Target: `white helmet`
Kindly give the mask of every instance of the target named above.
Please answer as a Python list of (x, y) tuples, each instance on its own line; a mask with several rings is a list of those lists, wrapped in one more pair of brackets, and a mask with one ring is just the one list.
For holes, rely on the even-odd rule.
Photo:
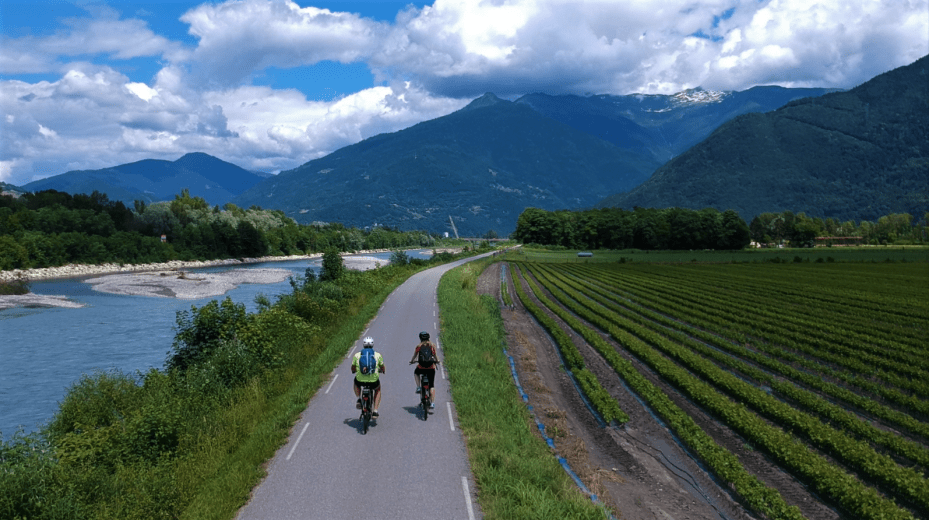
[(363, 346), (366, 347), (372, 347), (372, 349), (374, 345), (374, 341), (372, 337), (365, 337), (363, 340)]

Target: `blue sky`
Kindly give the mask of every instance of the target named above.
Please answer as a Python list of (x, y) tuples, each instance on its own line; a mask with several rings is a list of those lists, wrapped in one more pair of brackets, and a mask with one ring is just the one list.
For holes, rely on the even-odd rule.
[(449, 113), (488, 91), (510, 100), (527, 93), (588, 94), (674, 93), (697, 86), (719, 90), (742, 90), (758, 85), (849, 88), (929, 53), (929, 0), (605, 0), (435, 0), (431, 2), (239, 0), (221, 2), (98, 0), (0, 0), (0, 180), (17, 185), (72, 170), (101, 168), (148, 158), (174, 160), (188, 152), (205, 152), (247, 168), (273, 172), (288, 169), (378, 133), (394, 131)]

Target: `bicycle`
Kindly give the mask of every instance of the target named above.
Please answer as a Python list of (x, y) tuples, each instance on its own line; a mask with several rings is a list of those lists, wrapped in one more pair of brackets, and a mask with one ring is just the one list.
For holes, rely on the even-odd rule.
[(429, 412), (431, 405), (431, 383), (428, 374), (420, 374), (421, 405), (423, 413), (423, 419), (424, 421), (428, 419)]
[[(427, 420), (429, 415), (432, 402), (431, 395), (431, 382), (428, 374), (420, 373), (419, 375), (420, 381), (420, 385), (421, 406), (423, 414), (423, 421)], [(415, 362), (411, 362), (411, 364), (416, 364)]]
[(361, 392), (361, 411), (360, 418), (362, 422), (362, 434), (366, 434), (372, 419), (374, 394), (371, 388), (366, 387), (362, 387)]

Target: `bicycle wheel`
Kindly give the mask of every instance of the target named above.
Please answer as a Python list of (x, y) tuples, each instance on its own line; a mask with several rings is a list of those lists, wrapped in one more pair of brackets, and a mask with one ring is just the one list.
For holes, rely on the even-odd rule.
[(371, 397), (368, 392), (364, 392), (362, 396), (362, 410), (361, 414), (362, 424), (362, 434), (366, 434), (368, 431), (369, 425), (371, 418)]
[(427, 377), (423, 375), (421, 378), (421, 406), (423, 415), (423, 419), (425, 422), (428, 418), (429, 412), (429, 382)]

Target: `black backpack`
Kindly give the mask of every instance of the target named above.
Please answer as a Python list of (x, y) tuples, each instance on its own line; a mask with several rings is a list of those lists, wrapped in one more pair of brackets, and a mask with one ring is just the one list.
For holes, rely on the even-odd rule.
[(374, 350), (366, 347), (361, 350), (359, 362), (359, 369), (362, 374), (367, 375), (374, 374), (377, 369), (377, 361)]
[(418, 364), (423, 367), (428, 367), (434, 364), (436, 360), (434, 355), (433, 350), (430, 344), (424, 342), (420, 344), (419, 348), (418, 357)]

